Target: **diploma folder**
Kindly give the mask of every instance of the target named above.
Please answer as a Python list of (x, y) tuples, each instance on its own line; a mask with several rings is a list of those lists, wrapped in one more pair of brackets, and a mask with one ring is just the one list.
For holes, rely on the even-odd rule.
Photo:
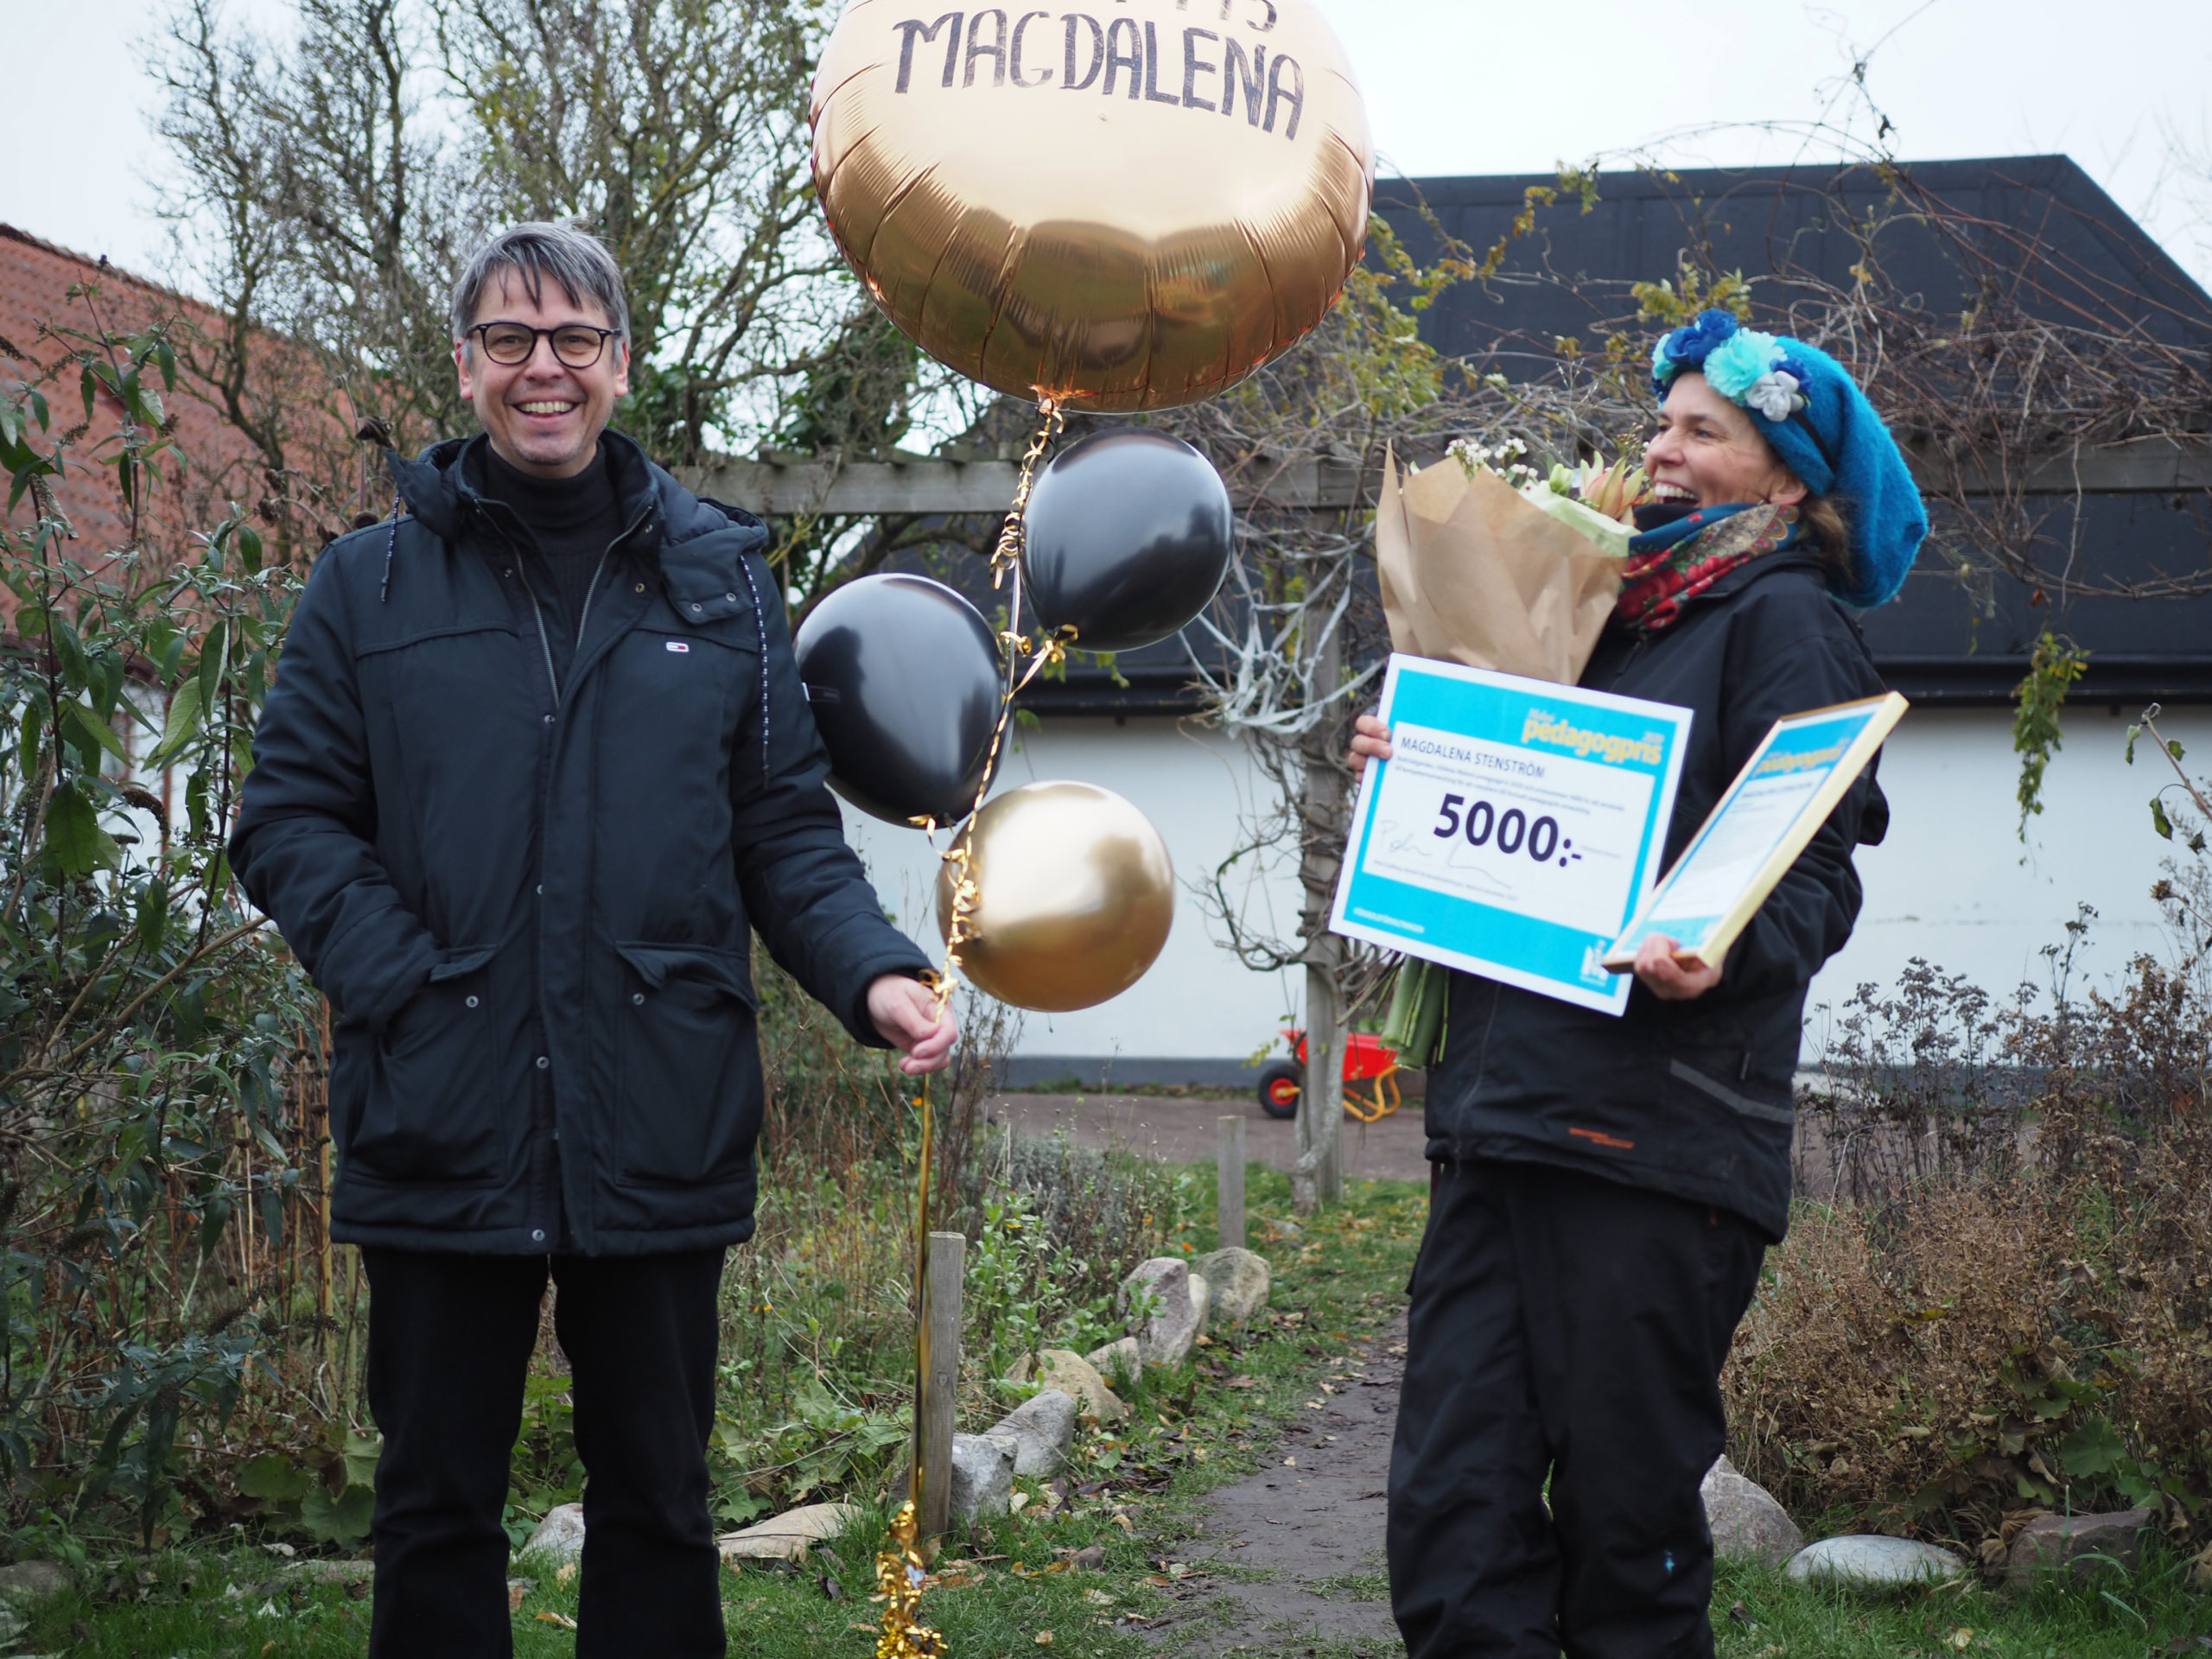
[(1716, 967), (1909, 709), (1908, 700), (1894, 691), (1879, 697), (1804, 712), (1777, 721), (1711, 812), (1680, 859), (1657, 885), (1602, 962), (1616, 974), (1630, 971), (1642, 941), (1655, 934), (1676, 940), (1675, 961), (1685, 967)]

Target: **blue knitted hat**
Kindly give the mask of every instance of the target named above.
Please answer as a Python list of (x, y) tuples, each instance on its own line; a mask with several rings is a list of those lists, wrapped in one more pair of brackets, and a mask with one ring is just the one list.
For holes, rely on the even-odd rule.
[(1814, 494), (1840, 498), (1851, 531), (1850, 569), (1834, 587), (1839, 597), (1855, 607), (1872, 609), (1897, 594), (1929, 529), (1924, 507), (1904, 456), (1881, 419), (1845, 369), (1825, 353), (1799, 341), (1751, 330), (1729, 312), (1708, 309), (1692, 324), (1662, 336), (1654, 351), (1654, 390), (1662, 398), (1680, 373), (1700, 371), (1715, 391), (1745, 410), (1780, 459)]

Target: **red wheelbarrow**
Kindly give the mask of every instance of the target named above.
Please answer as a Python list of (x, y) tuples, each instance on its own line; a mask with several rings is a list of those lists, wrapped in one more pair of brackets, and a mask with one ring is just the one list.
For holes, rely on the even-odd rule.
[[(1397, 1052), (1371, 1033), (1351, 1033), (1346, 1037), (1344, 1068), (1345, 1111), (1357, 1121), (1372, 1123), (1400, 1109), (1402, 1100), (1395, 1077), (1400, 1069)], [(1295, 1060), (1272, 1060), (1262, 1070), (1256, 1091), (1266, 1115), (1275, 1119), (1294, 1118), (1303, 1087), (1306, 1051), (1306, 1031), (1293, 1027), (1285, 1031)], [(1363, 1092), (1357, 1084), (1372, 1085)]]

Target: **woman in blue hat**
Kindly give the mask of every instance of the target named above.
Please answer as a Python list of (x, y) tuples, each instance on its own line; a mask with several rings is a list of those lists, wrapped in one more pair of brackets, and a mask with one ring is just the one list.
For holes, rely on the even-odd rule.
[[(1726, 1441), (1719, 1376), (1768, 1249), (1788, 1226), (1795, 1072), (1808, 982), (1848, 938), (1862, 900), (1853, 849), (1881, 840), (1889, 810), (1870, 773), (1854, 786), (1717, 969), (1684, 969), (1662, 939), (1646, 943), (1626, 1014), (1618, 1019), (1475, 976), (1453, 974), (1445, 1052), (1430, 1076), (1425, 1119), (1434, 1180), (1431, 1217), (1411, 1288), (1408, 1358), (1390, 1481), (1388, 1545), (1394, 1607), (1411, 1659), (1663, 1659), (1711, 1656), (1712, 1546), (1699, 1488)], [(1884, 690), (1852, 614), (1895, 596), (1927, 531), (1921, 501), (1897, 444), (1848, 374), (1823, 352), (1713, 311), (1660, 340), (1653, 364), (1662, 413), (1644, 458), (1652, 483), (1615, 610), (1580, 684), (1694, 710), (1665, 857), (1671, 865), (1775, 719)], [(1389, 754), (1388, 728), (1367, 717), (1354, 744), (1355, 765)]]

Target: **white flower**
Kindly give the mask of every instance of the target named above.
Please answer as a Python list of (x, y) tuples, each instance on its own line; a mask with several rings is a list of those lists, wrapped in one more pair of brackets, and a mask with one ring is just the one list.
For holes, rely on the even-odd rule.
[(1766, 372), (1746, 391), (1742, 398), (1743, 404), (1777, 423), (1788, 420), (1791, 415), (1808, 402), (1801, 393), (1799, 379), (1789, 372), (1777, 370)]

